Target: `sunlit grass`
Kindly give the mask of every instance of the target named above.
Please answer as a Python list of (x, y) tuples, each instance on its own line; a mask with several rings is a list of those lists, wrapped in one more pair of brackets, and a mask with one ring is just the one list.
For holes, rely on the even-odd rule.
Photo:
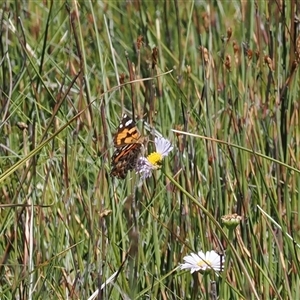
[[(102, 299), (218, 299), (299, 299), (299, 241), (300, 185), (299, 148), (300, 138), (299, 115), (300, 84), (298, 67), (300, 52), (293, 12), (296, 2), (292, 0), (286, 8), (274, 3), (246, 1), (206, 3), (189, 1), (141, 2), (112, 1), (82, 2), (7, 2), (2, 4), (0, 13), (2, 26), (0, 71), (1, 89), (0, 185), (1, 211), (1, 237), (0, 244), (1, 274), (0, 299), (95, 299), (98, 295)], [(155, 150), (155, 136), (161, 135), (170, 141), (174, 147), (146, 180), (130, 171), (124, 181), (110, 177), (111, 157), (114, 151), (113, 138), (123, 113), (133, 116), (146, 141), (145, 156)], [(200, 251), (214, 250), (225, 256), (224, 271), (215, 273), (188, 272), (178, 269), (185, 256)], [(227, 228), (221, 220), (236, 213), (242, 219), (236, 228)]]

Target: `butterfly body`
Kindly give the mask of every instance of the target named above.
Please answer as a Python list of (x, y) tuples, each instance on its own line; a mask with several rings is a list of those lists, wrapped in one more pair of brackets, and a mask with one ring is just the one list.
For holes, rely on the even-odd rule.
[(114, 153), (112, 157), (112, 163), (111, 176), (114, 176), (120, 179), (124, 179), (129, 171), (134, 169), (136, 165), (138, 159), (143, 145), (143, 139), (134, 121), (125, 114), (124, 114), (116, 133), (113, 138), (114, 146), (116, 148)]

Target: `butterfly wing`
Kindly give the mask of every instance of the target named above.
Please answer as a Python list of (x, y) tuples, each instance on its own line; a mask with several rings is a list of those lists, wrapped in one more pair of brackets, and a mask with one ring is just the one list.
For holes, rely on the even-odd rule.
[(112, 163), (111, 176), (114, 176), (120, 179), (124, 179), (129, 171), (134, 169), (140, 154), (141, 153), (142, 141), (141, 135), (134, 121), (126, 115), (124, 115), (119, 126), (117, 132), (113, 138), (114, 144), (116, 149), (112, 157)]
[(130, 144), (125, 146), (121, 148), (117, 148), (114, 153), (112, 159), (112, 163), (111, 176), (114, 176), (120, 179), (124, 179), (129, 171), (134, 169), (135, 167), (141, 151), (142, 144), (137, 143), (135, 144)]
[(113, 141), (116, 148), (122, 147), (129, 144), (138, 143), (141, 137), (141, 135), (134, 121), (129, 117), (125, 114), (124, 114), (122, 119), (117, 130), (117, 132), (114, 136)]

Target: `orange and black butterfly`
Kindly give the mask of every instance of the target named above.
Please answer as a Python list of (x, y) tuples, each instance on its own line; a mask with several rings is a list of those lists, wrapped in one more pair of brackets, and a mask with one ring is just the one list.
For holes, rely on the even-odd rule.
[(111, 163), (112, 167), (110, 175), (120, 179), (124, 179), (129, 171), (134, 169), (141, 152), (141, 148), (143, 147), (143, 139), (134, 121), (125, 114), (124, 114), (116, 133), (113, 138), (114, 146), (116, 149), (112, 157), (112, 161)]

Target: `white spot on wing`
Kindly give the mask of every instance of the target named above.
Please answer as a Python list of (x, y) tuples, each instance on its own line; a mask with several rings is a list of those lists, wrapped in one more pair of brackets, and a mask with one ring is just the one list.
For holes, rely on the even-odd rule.
[(133, 121), (131, 119), (129, 120), (125, 123), (125, 127), (131, 126), (129, 125), (133, 123)]

